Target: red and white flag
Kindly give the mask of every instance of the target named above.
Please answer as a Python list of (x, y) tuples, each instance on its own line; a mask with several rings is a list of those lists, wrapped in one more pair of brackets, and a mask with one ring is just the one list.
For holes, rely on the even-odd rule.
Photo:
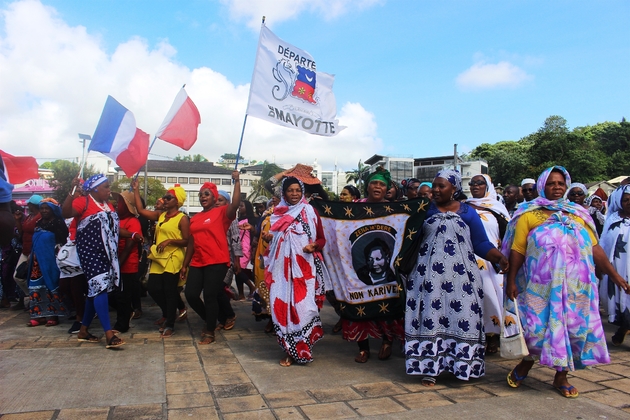
[(39, 177), (38, 170), (39, 166), (35, 158), (31, 156), (14, 156), (5, 152), (0, 149), (0, 155), (4, 161), (4, 174), (8, 182), (12, 184), (20, 184), (32, 179), (38, 179)]
[(175, 145), (187, 151), (193, 146), (197, 139), (198, 131), (198, 126), (201, 122), (200, 114), (196, 106), (187, 94), (183, 87), (176, 97), (168, 113), (155, 136), (160, 139)]

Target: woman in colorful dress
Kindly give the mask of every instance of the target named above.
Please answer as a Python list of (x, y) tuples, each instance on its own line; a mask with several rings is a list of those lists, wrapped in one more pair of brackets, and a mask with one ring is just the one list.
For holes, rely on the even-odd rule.
[(57, 316), (67, 314), (67, 309), (59, 292), (60, 271), (55, 258), (59, 247), (67, 242), (68, 234), (68, 229), (61, 215), (61, 209), (57, 201), (51, 198), (45, 198), (40, 201), (39, 209), (40, 219), (37, 223), (33, 236), (32, 252), (29, 261), (29, 290), (31, 319), (28, 326), (33, 327), (40, 325), (54, 326), (59, 323)]
[[(480, 174), (472, 177), (469, 184), (472, 197), (465, 202), (476, 210), (481, 220), (488, 238), (497, 249), (501, 249), (501, 243), (510, 217), (505, 205), (496, 199), (497, 193), (489, 176)], [(484, 302), (483, 309), (484, 328), (487, 340), (486, 354), (492, 354), (497, 353), (499, 345), (499, 334), (501, 330), (501, 325), (503, 305), (503, 277), (491, 262), (481, 258), (477, 259), (483, 285)]]
[(242, 200), (239, 206), (238, 217), (238, 227), (240, 231), (240, 242), (242, 251), (242, 255), (239, 259), (240, 270), (236, 276), (237, 289), (239, 294), (237, 300), (242, 301), (246, 300), (244, 292), (244, 285), (248, 285), (249, 293), (247, 300), (253, 300), (253, 295), (256, 287), (252, 281), (253, 277), (252, 251), (253, 253), (253, 239), (256, 234), (257, 219), (254, 214), (253, 205), (247, 200)]
[(407, 306), (405, 315), (406, 353), (406, 372), (410, 375), (423, 375), (422, 384), (429, 387), (435, 385), (437, 376), (446, 371), (451, 373), (461, 380), (482, 377), (485, 373), (485, 340), (483, 316), (483, 284), (475, 255), (496, 264), (505, 272), (508, 268), (508, 261), (487, 237), (484, 227), (477, 212), (467, 204), (456, 199), (457, 193), (461, 192), (461, 175), (455, 170), (441, 170), (433, 181), (432, 201), (422, 228), (422, 236), (416, 269), (409, 276), (407, 283)]
[[(232, 179), (235, 181), (231, 204), (220, 206), (218, 202), (218, 190), (215, 184), (207, 182), (202, 185), (199, 192), (199, 200), (203, 210), (192, 217), (190, 225), (190, 233), (183, 266), (180, 273), (182, 279), (188, 276), (185, 291), (185, 296), (190, 306), (205, 322), (205, 326), (202, 331), (200, 344), (205, 345), (214, 343), (219, 312), (228, 317), (224, 325), (233, 324), (235, 317), (229, 302), (222, 298), (224, 291), (224, 280), (230, 266), (231, 262), (227, 236), (227, 232), (236, 215), (240, 202), (240, 194), (239, 171), (232, 171)], [(204, 300), (200, 297), (203, 292)]]
[(268, 289), (273, 324), (279, 344), (286, 353), (279, 363), (283, 366), (290, 366), (294, 361), (300, 364), (311, 362), (313, 345), (323, 336), (319, 311), (324, 301), (324, 278), (327, 274), (321, 253), (325, 243), (320, 217), (304, 198), (304, 185), (299, 179), (289, 176), (282, 181), (282, 191), (283, 197), (270, 219), (271, 227), (264, 239), (271, 242), (265, 259), (266, 267), (266, 282)]
[(628, 285), (613, 268), (604, 251), (598, 243), (594, 225), (588, 211), (582, 206), (563, 199), (572, 178), (563, 166), (554, 166), (543, 171), (536, 183), (538, 197), (520, 205), (508, 227), (502, 248), (503, 253), (509, 256), (510, 266), (505, 287), (506, 296), (512, 300), (517, 299), (525, 339), (530, 355), (522, 360), (507, 376), (509, 387), (518, 388), (535, 362), (533, 357), (539, 358), (540, 363), (556, 370), (553, 386), (563, 397), (574, 398), (578, 397), (578, 390), (567, 381), (567, 372), (610, 361), (600, 316), (595, 266), (624, 291), (629, 291)]
[[(628, 246), (630, 239), (630, 185), (625, 185), (620, 187), (611, 194), (608, 201), (609, 207), (601, 239), (601, 245), (616, 271), (626, 282), (630, 282), (630, 250)], [(616, 333), (612, 336), (612, 345), (617, 346), (622, 344), (626, 335), (630, 329), (630, 297), (606, 275), (601, 280), (601, 291), (602, 301), (606, 302), (609, 322), (618, 326)]]
[[(78, 220), (76, 236), (76, 244), (80, 262), (88, 283), (88, 291), (82, 324), (77, 336), (79, 341), (94, 343), (100, 342), (99, 338), (89, 333), (88, 329), (96, 313), (105, 333), (106, 339), (106, 348), (117, 348), (126, 343), (116, 335), (110, 325), (108, 294), (120, 286), (120, 276), (118, 258), (119, 220), (113, 207), (108, 200), (111, 192), (109, 182), (106, 176), (102, 174), (97, 174), (87, 179), (82, 187), (86, 195), (75, 198), (73, 194), (69, 194), (63, 203), (62, 214), (64, 218), (74, 217)], [(73, 186), (77, 186), (80, 181), (77, 177), (73, 182)]]
[(179, 185), (169, 189), (162, 199), (165, 211), (153, 211), (145, 209), (140, 198), (138, 181), (132, 181), (135, 198), (135, 203), (138, 213), (149, 220), (156, 221), (154, 241), (149, 257), (152, 261), (148, 282), (148, 290), (150, 295), (160, 307), (163, 315), (166, 319), (158, 326), (162, 338), (168, 338), (174, 334), (174, 327), (177, 316), (179, 296), (178, 283), (180, 278), (179, 274), (183, 264), (185, 253), (185, 248), (188, 243), (190, 222), (187, 216), (179, 210), (186, 199), (186, 191)]

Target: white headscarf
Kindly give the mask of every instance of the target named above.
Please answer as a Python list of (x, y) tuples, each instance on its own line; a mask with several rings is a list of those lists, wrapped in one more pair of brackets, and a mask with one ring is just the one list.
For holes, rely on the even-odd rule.
[(504, 204), (500, 202), (497, 198), (497, 194), (494, 186), (489, 176), (484, 174), (478, 174), (477, 176), (481, 176), (485, 179), (486, 183), (486, 192), (483, 198), (470, 198), (466, 200), (466, 202), (482, 208), (487, 208), (499, 213), (504, 216), (506, 220), (510, 220), (510, 215)]

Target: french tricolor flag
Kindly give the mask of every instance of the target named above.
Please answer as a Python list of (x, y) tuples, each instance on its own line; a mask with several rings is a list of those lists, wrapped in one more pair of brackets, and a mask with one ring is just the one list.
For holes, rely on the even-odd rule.
[(38, 179), (39, 177), (38, 170), (39, 166), (35, 158), (31, 156), (14, 156), (1, 150), (0, 151), (0, 156), (4, 162), (4, 166), (0, 170), (0, 176), (4, 176), (7, 181), (13, 184), (20, 184), (32, 179)]
[(88, 151), (98, 151), (111, 158), (120, 166), (129, 178), (133, 177), (147, 161), (149, 146), (149, 135), (143, 131), (137, 128), (134, 114), (127, 109), (112, 97), (108, 96), (104, 109), (92, 139)]
[(200, 114), (196, 106), (187, 94), (183, 87), (176, 97), (168, 113), (155, 136), (160, 139), (175, 145), (187, 151), (193, 146), (197, 139), (198, 131), (198, 126), (201, 122)]

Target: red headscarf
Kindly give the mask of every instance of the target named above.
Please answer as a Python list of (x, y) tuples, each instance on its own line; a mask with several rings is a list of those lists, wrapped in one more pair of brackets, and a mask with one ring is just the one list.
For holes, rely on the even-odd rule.
[(214, 183), (210, 182), (205, 182), (201, 187), (199, 191), (201, 192), (201, 191), (205, 189), (209, 189), (212, 193), (215, 199), (217, 199), (218, 195), (218, 191), (217, 187)]

